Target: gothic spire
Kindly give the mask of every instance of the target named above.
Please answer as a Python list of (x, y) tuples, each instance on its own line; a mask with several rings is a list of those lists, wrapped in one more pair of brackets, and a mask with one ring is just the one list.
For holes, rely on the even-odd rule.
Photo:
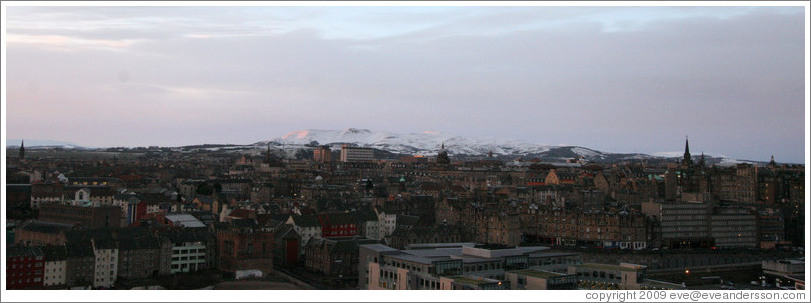
[(692, 165), (692, 161), (689, 149), (689, 140), (687, 136), (685, 136), (685, 150), (684, 154), (683, 163), (681, 163), (685, 166), (690, 166)]
[(24, 140), (25, 139), (21, 140), (21, 145), (19, 151), (19, 159), (22, 160), (23, 160), (25, 156)]

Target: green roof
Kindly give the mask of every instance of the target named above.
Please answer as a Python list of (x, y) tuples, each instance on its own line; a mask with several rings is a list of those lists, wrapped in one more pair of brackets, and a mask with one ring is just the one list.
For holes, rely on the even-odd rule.
[(591, 268), (605, 270), (627, 271), (636, 271), (636, 269), (635, 268), (625, 267), (617, 265), (604, 264), (590, 263), (585, 263), (580, 265), (576, 265), (576, 267), (589, 268)]
[(477, 286), (482, 284), (493, 283), (495, 282), (491, 281), (486, 280), (468, 276), (453, 276), (447, 278), (455, 280), (454, 281), (454, 282), (471, 285), (475, 285)]
[(528, 269), (524, 269), (526, 270), (511, 271), (512, 273), (539, 278), (547, 279), (552, 277), (563, 276), (567, 274), (565, 274), (547, 271), (536, 270)]

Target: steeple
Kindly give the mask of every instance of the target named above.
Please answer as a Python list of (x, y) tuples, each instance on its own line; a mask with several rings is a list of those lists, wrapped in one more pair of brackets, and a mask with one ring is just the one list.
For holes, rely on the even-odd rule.
[(769, 163), (770, 168), (771, 167), (775, 167), (776, 165), (773, 154)]
[(688, 166), (686, 167), (692, 166), (692, 161), (691, 156), (689, 150), (689, 140), (687, 136), (684, 137), (686, 138), (685, 145), (685, 149), (684, 156), (682, 164), (684, 166)]
[(21, 140), (21, 145), (19, 151), (19, 159), (22, 160), (24, 159), (25, 155), (24, 140)]
[(437, 156), (437, 163), (440, 164), (446, 164), (446, 165), (450, 163), (450, 160), (447, 151), (446, 151), (444, 146), (444, 142), (443, 142)]

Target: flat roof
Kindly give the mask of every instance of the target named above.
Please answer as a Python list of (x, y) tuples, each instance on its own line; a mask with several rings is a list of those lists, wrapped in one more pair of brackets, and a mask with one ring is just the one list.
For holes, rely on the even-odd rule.
[(386, 257), (390, 258), (394, 258), (406, 261), (409, 261), (424, 264), (430, 264), (432, 263), (432, 259), (427, 258), (403, 253), (401, 254), (387, 255)]
[(380, 252), (389, 251), (398, 251), (397, 249), (381, 244), (362, 244), (358, 247), (363, 247), (369, 249)]
[(166, 219), (172, 221), (175, 225), (179, 225), (185, 227), (192, 228), (207, 227), (202, 222), (193, 216), (189, 214), (183, 213), (172, 213), (165, 216)]
[(471, 285), (478, 285), (490, 283), (496, 283), (500, 281), (482, 277), (464, 276), (452, 276), (447, 278), (452, 279), (456, 282)]
[(569, 256), (576, 256), (580, 255), (579, 253), (571, 252), (542, 252), (538, 253), (534, 253), (529, 255), (529, 257), (537, 258), (540, 257), (548, 257)]
[(606, 270), (628, 271), (636, 271), (636, 269), (634, 268), (626, 267), (618, 265), (605, 264), (589, 263), (583, 263), (585, 264), (575, 265), (575, 267), (592, 268)]
[(462, 250), (461, 246), (456, 248), (448, 248), (426, 249), (406, 250), (402, 250), (402, 252), (407, 254), (429, 258), (434, 257), (448, 257), (452, 255), (462, 255)]
[(567, 274), (558, 273), (549, 271), (536, 270), (530, 269), (523, 269), (525, 270), (510, 271), (510, 273), (515, 273), (521, 275), (529, 276), (534, 277), (546, 279), (552, 277), (562, 276), (566, 276)]

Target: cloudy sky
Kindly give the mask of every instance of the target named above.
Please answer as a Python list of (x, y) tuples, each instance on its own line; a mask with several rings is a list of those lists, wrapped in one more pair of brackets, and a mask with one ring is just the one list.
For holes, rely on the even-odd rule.
[(6, 138), (54, 139), (90, 146), (174, 146), (205, 143), (247, 144), (278, 137), (295, 130), (361, 128), (399, 133), (437, 131), (469, 137), (506, 137), (535, 143), (577, 145), (610, 152), (655, 152), (683, 150), (684, 136), (689, 135), (692, 153), (708, 152), (739, 159), (766, 160), (773, 154), (778, 162), (804, 162), (805, 114), (804, 7), (351, 7), (6, 7)]

